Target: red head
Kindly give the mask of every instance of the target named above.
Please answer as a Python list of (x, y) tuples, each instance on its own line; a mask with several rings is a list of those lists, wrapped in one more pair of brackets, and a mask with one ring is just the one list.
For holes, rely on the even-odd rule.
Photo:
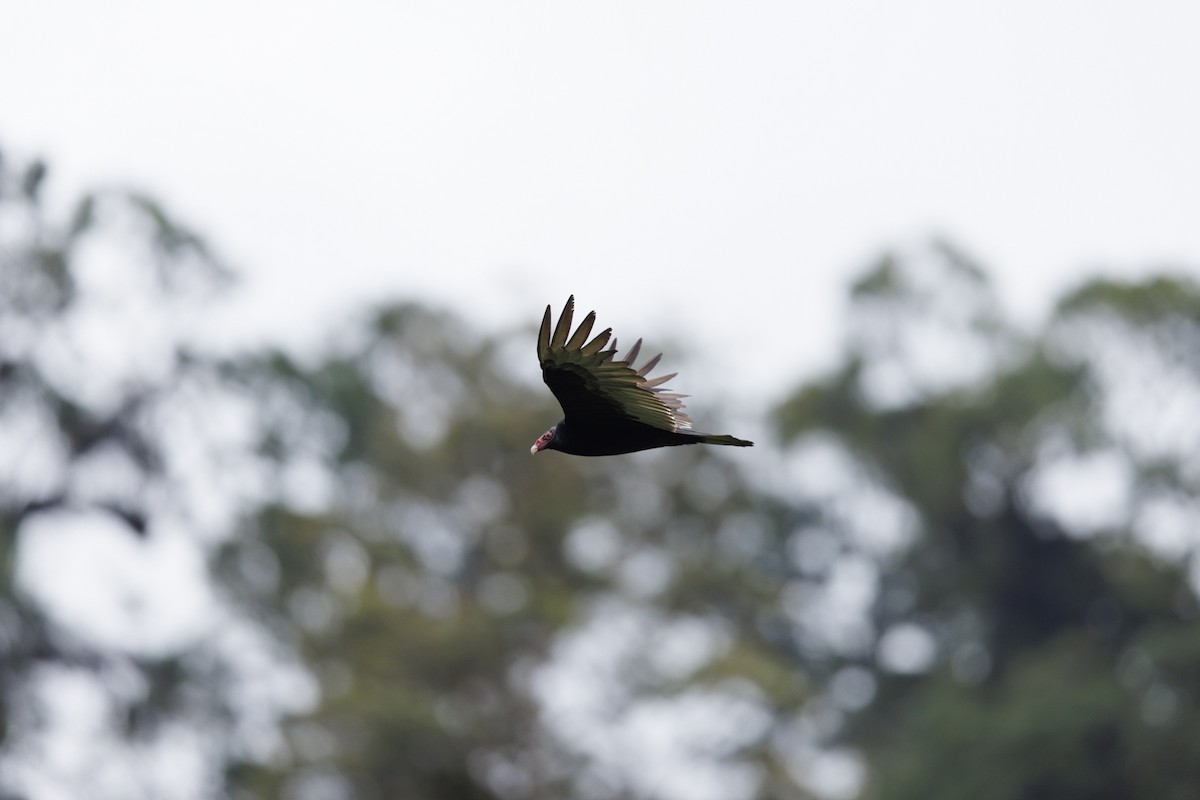
[(536, 454), (540, 451), (547, 448), (554, 441), (557, 426), (543, 433), (535, 442), (531, 448), (531, 454)]

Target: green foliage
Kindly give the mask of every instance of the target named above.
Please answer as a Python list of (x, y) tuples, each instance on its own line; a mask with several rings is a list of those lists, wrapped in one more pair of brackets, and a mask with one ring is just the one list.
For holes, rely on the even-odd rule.
[[(318, 353), (265, 351), (218, 359), (168, 325), (154, 338), (118, 326), (122, 316), (154, 308), (176, 319), (229, 281), (205, 242), (144, 194), (89, 193), (60, 221), (40, 205), (46, 169), (0, 163), (0, 431), (30, 430), (28, 448), (0, 465), (0, 792), (24, 793), (29, 776), (53, 771), (37, 753), (53, 737), (47, 676), (83, 677), (103, 698), (104, 717), (89, 745), (97, 761), (136, 765), (104, 784), (79, 774), (58, 787), (66, 794), (175, 796), (424, 798), (811, 797), (822, 754), (837, 747), (862, 759), (866, 799), (1186, 797), (1200, 778), (1200, 639), (1194, 575), (1199, 429), (1193, 425), (1200, 290), (1186, 278), (1093, 282), (1065, 296), (1042, 331), (1019, 332), (1005, 318), (981, 268), (948, 243), (885, 256), (853, 286), (845, 353), (828, 376), (796, 386), (771, 415), (775, 439), (740, 455), (697, 447), (601, 460), (528, 453), (529, 443), (560, 415), (536, 371), (533, 328), (484, 336), (450, 313), (400, 301), (366, 311)], [(185, 533), (209, 570), (213, 620), (194, 635), (148, 647), (99, 639), (82, 621), (65, 618), (18, 574), (23, 552), (68, 511), (142, 544)], [(142, 759), (181, 730), (207, 771), (200, 787), (158, 783)], [(101, 369), (70, 356), (92, 343), (78, 319), (102, 300), (117, 309), (111, 330), (130, 361)], [(103, 270), (129, 266), (115, 294)]]
[(1140, 282), (1126, 282), (1111, 280), (1096, 280), (1083, 285), (1060, 300), (1057, 306), (1059, 315), (1066, 316), (1103, 309), (1139, 324), (1157, 324), (1174, 317), (1194, 322), (1200, 318), (1200, 286), (1193, 278), (1175, 275), (1170, 276), (1162, 275)]
[[(992, 317), (965, 324), (998, 339), (987, 350), (1012, 354), (979, 380), (883, 407), (870, 400), (863, 378), (887, 352), (861, 345), (851, 348), (845, 366), (827, 379), (802, 388), (781, 405), (775, 417), (783, 440), (801, 445), (817, 431), (831, 433), (875, 479), (909, 503), (919, 519), (919, 535), (881, 579), (873, 626), (881, 635), (902, 625), (918, 626), (934, 642), (934, 660), (913, 675), (878, 660), (878, 698), (846, 726), (844, 740), (862, 747), (872, 767), (868, 798), (1052, 798), (1185, 797), (1197, 780), (1195, 681), (1165, 681), (1151, 642), (1170, 643), (1191, 654), (1196, 602), (1185, 571), (1148, 553), (1147, 538), (1156, 535), (1139, 512), (1154, 501), (1137, 486), (1169, 485), (1195, 497), (1194, 450), (1166, 448), (1151, 460), (1138, 457), (1143, 444), (1129, 432), (1155, 418), (1153, 405), (1115, 407), (1129, 387), (1113, 360), (1126, 357), (1143, 365), (1162, 358), (1165, 369), (1189, 369), (1200, 291), (1189, 279), (1155, 278), (1139, 285), (1096, 281), (1066, 296), (1041, 338), (1022, 342)], [(1131, 501), (1098, 531), (1077, 528), (1042, 506), (1037, 485), (1053, 467), (1095, 454), (1119, 453), (1130, 472)], [(854, 289), (856, 298), (869, 299), (876, 313), (907, 320), (901, 305), (929, 301), (914, 291), (899, 257), (888, 257)], [(960, 265), (943, 249), (945, 276), (933, 285), (949, 285)], [(1095, 495), (1097, 489), (1079, 482), (1066, 491)], [(1133, 343), (1145, 354), (1121, 353)], [(902, 340), (904, 331), (894, 326), (889, 335)]]
[[(608, 597), (628, 596), (665, 627), (683, 620), (719, 642), (721, 655), (700, 669), (662, 675), (645, 663), (628, 666), (638, 696), (672, 698), (706, 685), (719, 694), (733, 680), (750, 681), (774, 709), (798, 709), (807, 693), (798, 659), (755, 630), (789, 569), (765, 579), (759, 562), (781, 557), (782, 531), (797, 510), (758, 499), (733, 464), (699, 448), (673, 456), (600, 461), (529, 455), (528, 444), (559, 412), (543, 387), (515, 379), (507, 341), (479, 338), (452, 317), (407, 304), (381, 308), (363, 322), (353, 344), (303, 367), (277, 356), (239, 366), (240, 375), (276, 373), (308, 413), (332, 421), (325, 503), (315, 513), (272, 507), (221, 550), (219, 573), (261, 612), (268, 608), (322, 682), (324, 700), (313, 713), (288, 725), (289, 756), (281, 768), (242, 764), (237, 779), (260, 793), (295, 791), (333, 775), (360, 797), (569, 797), (582, 790), (575, 766), (588, 752), (546, 728), (537, 678), (571, 630), (589, 626)], [(254, 592), (243, 565), (265, 551), (274, 554), (277, 578), (269, 596)], [(264, 453), (285, 463), (292, 455), (270, 434), (261, 440)], [(777, 757), (761, 746), (751, 754), (728, 753), (726, 759), (770, 762)], [(738, 525), (766, 538), (738, 550)], [(605, 770), (600, 777), (619, 786), (631, 778)], [(705, 475), (707, 491), (696, 491), (696, 475)], [(723, 523), (729, 552), (717, 543)]]
[[(160, 424), (171, 417), (189, 428), (200, 420), (197, 390), (211, 382), (214, 360), (195, 356), (177, 330), (170, 327), (219, 290), (226, 272), (196, 235), (144, 198), (118, 190), (86, 195), (68, 220), (60, 220), (40, 201), (49, 171), (38, 161), (23, 170), (0, 158), (0, 718), (0, 792), (26, 794), (17, 778), (64, 795), (127, 796), (135, 790), (170, 796), (127, 776), (145, 773), (141, 751), (182, 725), (194, 731), (213, 731), (212, 752), (222, 759), (244, 746), (228, 734), (246, 719), (230, 691), (238, 667), (227, 660), (218, 641), (184, 637), (171, 647), (124, 629), (119, 637), (97, 634), (95, 623), (73, 618), (50, 601), (69, 591), (55, 572), (44, 585), (30, 584), (19, 569), (42, 537), (84, 527), (131, 552), (138, 552), (194, 514), (194, 477), (179, 470), (179, 439)], [(57, 751), (63, 733), (56, 695), (65, 685), (76, 706), (96, 711), (94, 739), (84, 747), (85, 760), (105, 763), (103, 774), (79, 774), (47, 764), (45, 753)], [(219, 444), (192, 438), (192, 459), (218, 457)], [(140, 597), (134, 588), (115, 587), (129, 593), (129, 618), (138, 618)], [(139, 232), (155, 231), (149, 243)]]

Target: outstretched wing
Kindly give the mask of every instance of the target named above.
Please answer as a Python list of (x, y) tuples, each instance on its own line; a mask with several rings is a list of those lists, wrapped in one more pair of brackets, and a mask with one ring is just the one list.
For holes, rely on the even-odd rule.
[(659, 362), (661, 353), (636, 370), (633, 365), (641, 346), (640, 338), (623, 358), (616, 359), (616, 339), (608, 346), (612, 329), (606, 329), (587, 342), (595, 321), (595, 312), (589, 312), (574, 333), (570, 331), (573, 318), (574, 301), (571, 295), (552, 333), (550, 305), (546, 308), (538, 338), (538, 354), (545, 382), (558, 400), (569, 423), (613, 424), (634, 421), (667, 431), (689, 431), (693, 422), (683, 411), (682, 396), (661, 386), (677, 373), (648, 379), (648, 374)]

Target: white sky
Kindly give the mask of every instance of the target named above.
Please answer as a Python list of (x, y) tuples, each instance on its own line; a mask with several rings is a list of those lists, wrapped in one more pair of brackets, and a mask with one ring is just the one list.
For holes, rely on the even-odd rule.
[(130, 182), (150, 189), (206, 234), (246, 275), (249, 292), (231, 325), (239, 333), (263, 331), (299, 340), (335, 323), (339, 311), (368, 298), (418, 295), (478, 316), (482, 328), (536, 320), (543, 306), (573, 292), (622, 338), (665, 335), (671, 323), (696, 340), (690, 389), (726, 368), (750, 390), (773, 392), (835, 357), (844, 286), (881, 248), (944, 232), (995, 270), (1004, 297), (1027, 319), (1043, 312), (1056, 293), (1099, 264), (1128, 275), (1165, 263), (1200, 263), (1200, 5), (1190, 2), (765, 2), (212, 2), (204, 3), (42, 1), (9, 4), (0, 34), (0, 144), (12, 155), (45, 154), (55, 165), (59, 196), (92, 182)]

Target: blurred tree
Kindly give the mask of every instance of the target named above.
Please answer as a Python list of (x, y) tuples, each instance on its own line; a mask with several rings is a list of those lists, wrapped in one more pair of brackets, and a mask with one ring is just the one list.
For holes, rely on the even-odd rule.
[(1195, 585), (1187, 580), (1187, 557), (1194, 566), (1200, 482), (1200, 287), (1181, 279), (1157, 279), (1136, 285), (1097, 280), (1065, 297), (1041, 336), (1021, 337), (1002, 320), (982, 273), (952, 248), (940, 247), (885, 259), (854, 287), (854, 327), (845, 364), (829, 377), (797, 391), (778, 411), (779, 430), (801, 462), (833, 449), (856, 470), (903, 499), (911, 523), (907, 538), (886, 553), (871, 591), (869, 636), (850, 662), (869, 671), (874, 701), (847, 722), (842, 738), (862, 749), (873, 768), (866, 796), (874, 798), (1069, 798), (1190, 797), (1200, 783), (1200, 629), (1196, 624)]
[[(323, 689), (320, 707), (289, 724), (283, 761), (236, 766), (230, 781), (257, 796), (337, 796), (373, 798), (657, 796), (703, 798), (803, 795), (772, 732), (793, 724), (811, 689), (803, 663), (773, 607), (781, 576), (791, 574), (781, 535), (806, 513), (756, 492), (733, 462), (703, 450), (604, 460), (528, 456), (528, 444), (554, 413), (553, 399), (538, 380), (531, 330), (496, 339), (480, 338), (451, 317), (408, 304), (377, 310), (343, 345), (306, 367), (282, 355), (241, 364), (241, 373), (268, 393), (289, 386), (291, 400), (269, 403), (293, 413), (274, 415), (263, 440), (264, 451), (283, 452), (276, 443), (291, 430), (330, 430), (325, 468), (299, 473), (293, 492), (225, 545), (219, 564), (226, 585), (241, 586), (246, 607), (271, 616), (268, 623), (296, 642)], [(513, 377), (513, 363), (527, 364), (524, 376)], [(695, 787), (697, 769), (707, 785)]]
[[(782, 547), (812, 510), (755, 490), (733, 461), (702, 451), (602, 461), (528, 457), (528, 443), (555, 412), (535, 373), (531, 330), (487, 340), (449, 316), (404, 303), (378, 309), (321, 353), (301, 359), (278, 352), (223, 360), (203, 350), (213, 318), (200, 310), (226, 276), (204, 244), (149, 199), (119, 190), (88, 195), (59, 223), (41, 200), (43, 167), (3, 172), (0, 428), (6, 457), (0, 470), (4, 556), (0, 779), (6, 791), (94, 796), (475, 797), (657, 796), (699, 798), (804, 796), (796, 756), (811, 757), (815, 740), (802, 729), (805, 703), (817, 684), (775, 599), (783, 580), (801, 577)], [(188, 551), (211, 563), (211, 582), (168, 562)], [(525, 380), (512, 377), (512, 363), (528, 364)], [(802, 581), (815, 586), (823, 577), (810, 567)]]
[(485, 337), (451, 315), (400, 302), (365, 313), (319, 352), (218, 358), (204, 349), (214, 319), (202, 310), (227, 276), (202, 242), (144, 196), (118, 191), (89, 194), (63, 216), (47, 210), (44, 167), (0, 165), (0, 784), (12, 796), (375, 798), (844, 798), (1183, 797), (1197, 782), (1196, 484), (1200, 479), (1200, 290), (1188, 281), (1094, 282), (1067, 296), (1037, 335), (1020, 334), (1003, 316), (981, 269), (944, 244), (886, 257), (854, 286), (846, 357), (829, 376), (800, 386), (773, 415), (783, 447), (733, 454), (696, 448), (599, 460), (528, 455), (528, 443), (557, 414), (535, 370), (532, 329)]
[(198, 545), (227, 531), (251, 493), (243, 487), (251, 451), (219, 416), (227, 394), (215, 360), (191, 346), (204, 333), (199, 308), (228, 282), (228, 274), (200, 239), (142, 194), (118, 190), (89, 193), (60, 214), (47, 196), (46, 168), (39, 161), (23, 167), (0, 158), (0, 792), (11, 796), (194, 797), (198, 791), (217, 792), (221, 762), (252, 749), (252, 733), (266, 728), (295, 699), (260, 690), (250, 703), (237, 696), (269, 669), (282, 682), (305, 683), (270, 638), (238, 620), (221, 618), (229, 609), (212, 603)]

